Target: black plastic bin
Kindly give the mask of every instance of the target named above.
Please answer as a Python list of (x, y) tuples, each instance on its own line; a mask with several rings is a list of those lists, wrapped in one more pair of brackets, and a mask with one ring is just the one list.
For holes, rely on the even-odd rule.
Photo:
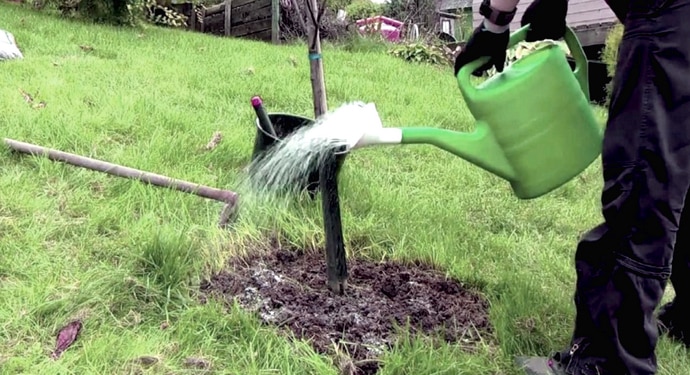
[[(312, 125), (314, 120), (300, 116), (282, 113), (267, 113), (279, 140), (283, 139), (301, 127)], [(252, 161), (263, 154), (262, 153), (268, 150), (278, 141), (269, 133), (262, 128), (258, 118), (255, 121), (257, 129), (252, 156)], [(309, 175), (305, 186), (300, 187), (303, 191), (305, 188), (313, 200), (318, 190), (319, 182), (319, 166), (314, 165)], [(336, 156), (337, 164), (337, 174), (339, 174), (347, 153), (341, 153)], [(260, 181), (254, 181), (254, 183), (260, 183)]]

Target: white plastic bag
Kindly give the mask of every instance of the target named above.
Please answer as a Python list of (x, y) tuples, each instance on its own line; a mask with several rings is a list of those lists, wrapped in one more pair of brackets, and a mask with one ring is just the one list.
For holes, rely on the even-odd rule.
[(23, 56), (16, 43), (13, 35), (7, 31), (0, 29), (0, 60), (18, 59), (22, 59)]

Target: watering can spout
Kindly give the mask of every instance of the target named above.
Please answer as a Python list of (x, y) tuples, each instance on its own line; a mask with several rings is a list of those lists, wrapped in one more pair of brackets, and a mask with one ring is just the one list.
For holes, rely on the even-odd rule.
[(467, 133), (432, 127), (371, 127), (366, 131), (352, 148), (355, 149), (375, 145), (414, 144), (426, 144), (435, 146), (478, 166), (506, 180), (512, 180), (515, 175), (514, 171), (504, 154), (500, 146), (492, 136), (487, 126), (479, 124), (473, 133)]
[(357, 141), (352, 148), (360, 148), (375, 145), (389, 145), (400, 144), (402, 141), (402, 129), (393, 127), (379, 127), (375, 128), (371, 128), (365, 131)]
[(515, 172), (500, 146), (492, 135), (486, 124), (479, 122), (473, 132), (462, 132), (445, 129), (426, 127), (411, 127), (402, 129), (402, 144), (427, 144), (432, 145), (451, 153), (473, 164), (506, 180), (511, 181), (516, 177)]

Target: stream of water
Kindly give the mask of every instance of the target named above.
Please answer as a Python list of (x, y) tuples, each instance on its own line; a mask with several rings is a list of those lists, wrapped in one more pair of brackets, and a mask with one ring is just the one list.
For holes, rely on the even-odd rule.
[(292, 133), (281, 141), (276, 143), (260, 157), (253, 161), (248, 168), (249, 179), (253, 181), (253, 190), (257, 193), (273, 195), (279, 192), (291, 194), (296, 193), (308, 183), (309, 174), (333, 152), (347, 152), (360, 139), (367, 129), (381, 123), (376, 111), (367, 110), (362, 102), (354, 102), (345, 104), (328, 113), (320, 118), (312, 125), (301, 128)]

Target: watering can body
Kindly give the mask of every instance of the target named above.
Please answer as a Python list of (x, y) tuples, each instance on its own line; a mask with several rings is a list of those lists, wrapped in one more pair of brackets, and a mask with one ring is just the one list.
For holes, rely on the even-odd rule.
[[(559, 187), (578, 175), (597, 158), (601, 150), (602, 130), (590, 105), (587, 71), (587, 59), (572, 29), (568, 28), (565, 40), (576, 62), (575, 71), (571, 69), (563, 50), (556, 44), (547, 45), (507, 66), (504, 70), (475, 87), (471, 81), (472, 72), (488, 60), (484, 57), (465, 66), (457, 73), (458, 85), (468, 108), (476, 120), (475, 131), (466, 133), (434, 128), (402, 128), (402, 143), (422, 143), (433, 144), (467, 160), (509, 181), (516, 196), (522, 199), (529, 199), (541, 196)], [(512, 34), (509, 46), (513, 46), (524, 39), (529, 25)]]

